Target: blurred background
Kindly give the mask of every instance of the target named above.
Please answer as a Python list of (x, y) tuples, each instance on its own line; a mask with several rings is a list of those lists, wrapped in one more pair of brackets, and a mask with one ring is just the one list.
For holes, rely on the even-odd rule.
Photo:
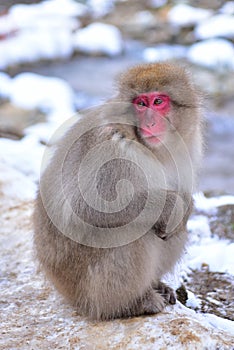
[(81, 109), (96, 105), (108, 98), (114, 93), (115, 79), (121, 71), (134, 64), (170, 60), (187, 66), (191, 71), (195, 81), (204, 94), (204, 108), (206, 120), (205, 156), (198, 188), (208, 194), (234, 193), (234, 1), (208, 0), (167, 1), (163, 0), (80, 0), (14, 1), (0, 1), (0, 162), (10, 166), (32, 178), (35, 182), (38, 181), (41, 158), (45, 145), (53, 131), (65, 120)]

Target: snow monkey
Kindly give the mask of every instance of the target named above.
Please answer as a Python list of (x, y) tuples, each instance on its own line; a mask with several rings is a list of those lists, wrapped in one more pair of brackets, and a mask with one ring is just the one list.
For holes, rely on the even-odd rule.
[(140, 64), (131, 68), (121, 75), (117, 84), (116, 95), (105, 103), (82, 113), (55, 145), (55, 149), (42, 174), (34, 212), (34, 244), (37, 257), (47, 276), (57, 288), (77, 310), (79, 314), (97, 320), (103, 320), (157, 313), (162, 311), (166, 305), (176, 303), (174, 290), (161, 281), (162, 277), (173, 269), (183, 252), (187, 241), (186, 224), (192, 209), (192, 196), (202, 152), (202, 118), (200, 96), (193, 84), (185, 68), (170, 63)]

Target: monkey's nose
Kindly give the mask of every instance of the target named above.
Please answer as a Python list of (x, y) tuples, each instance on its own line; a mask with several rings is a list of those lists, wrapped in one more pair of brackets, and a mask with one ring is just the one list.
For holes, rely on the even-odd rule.
[(150, 128), (156, 125), (156, 122), (154, 121), (150, 122), (147, 122), (146, 125), (149, 129)]

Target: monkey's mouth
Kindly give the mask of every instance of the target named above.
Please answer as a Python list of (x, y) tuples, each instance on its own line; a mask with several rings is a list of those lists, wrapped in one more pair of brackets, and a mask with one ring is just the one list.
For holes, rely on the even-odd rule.
[(143, 136), (146, 142), (152, 144), (157, 144), (161, 142), (162, 142), (162, 138), (163, 136), (162, 134), (158, 134), (158, 135), (147, 136)]
[(163, 137), (163, 133), (151, 133), (151, 132), (147, 130), (148, 131), (144, 130), (141, 130), (141, 137), (147, 141), (147, 142), (156, 144), (157, 143), (161, 142)]

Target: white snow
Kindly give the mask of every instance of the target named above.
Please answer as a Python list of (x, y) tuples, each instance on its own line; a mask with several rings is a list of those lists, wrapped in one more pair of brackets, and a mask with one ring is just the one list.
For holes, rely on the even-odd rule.
[(48, 16), (57, 17), (57, 18), (66, 16), (69, 17), (73, 17), (85, 15), (87, 12), (87, 7), (79, 2), (72, 0), (46, 0), (48, 1), (43, 1), (37, 4), (32, 4), (28, 5), (20, 4), (13, 5), (10, 9), (9, 13), (10, 13), (12, 19), (21, 27), (25, 25), (29, 20), (33, 25), (34, 19), (38, 20), (41, 17)]
[(147, 26), (154, 25), (155, 23), (155, 18), (151, 12), (146, 10), (145, 11), (141, 11), (137, 12), (134, 16), (134, 22), (138, 25), (143, 26)]
[(222, 14), (218, 14), (218, 15), (212, 17), (202, 22), (195, 28), (194, 32), (197, 39), (205, 39), (217, 37), (234, 38), (234, 17), (231, 15)]
[(203, 193), (199, 192), (194, 195), (194, 203), (197, 209), (201, 210), (205, 212), (214, 212), (215, 208), (221, 206), (230, 204), (234, 204), (234, 196), (230, 195), (226, 195), (217, 197), (213, 197), (209, 198), (205, 197)]
[(45, 147), (40, 143), (40, 139), (47, 143), (51, 136), (62, 123), (72, 117), (75, 113), (74, 106), (74, 95), (72, 90), (66, 82), (58, 78), (50, 78), (31, 73), (22, 73), (12, 79), (5, 74), (0, 75), (4, 79), (0, 80), (0, 94), (10, 100), (14, 104), (25, 109), (40, 109), (47, 113), (47, 122), (34, 125), (25, 129), (26, 136), (19, 141), (1, 138), (0, 141), (0, 161), (16, 169), (25, 175), (30, 176), (33, 181), (37, 181), (39, 177), (42, 157)]
[[(188, 227), (190, 242), (188, 249), (188, 253), (186, 256), (187, 261), (186, 264), (190, 269), (200, 269), (203, 264), (207, 265), (210, 271), (226, 272), (233, 275), (234, 267), (234, 262), (233, 258), (234, 254), (234, 243), (226, 239), (222, 239), (212, 234), (209, 224), (209, 217), (202, 215), (197, 215), (190, 218), (188, 222)], [(205, 213), (215, 215), (216, 209), (217, 207), (229, 204), (234, 204), (234, 196), (224, 196), (207, 198), (201, 193), (194, 195), (195, 207)]]
[(22, 73), (12, 79), (11, 84), (9, 88), (9, 97), (12, 103), (22, 108), (26, 109), (30, 109), (39, 108), (46, 111), (57, 115), (73, 113), (74, 110), (72, 106), (74, 99), (74, 94), (72, 90), (68, 84), (61, 79), (57, 78), (51, 78), (45, 77), (32, 73)]
[(234, 69), (234, 47), (232, 43), (224, 39), (209, 39), (193, 44), (189, 49), (187, 55), (188, 60), (195, 64), (196, 64), (211, 68), (226, 69)]
[(167, 4), (168, 1), (166, 0), (151, 0), (150, 2), (150, 6), (153, 8), (159, 8)]
[(190, 239), (190, 243), (196, 243), (200, 242), (200, 239), (206, 237), (210, 238), (211, 234), (208, 218), (206, 216), (202, 215), (195, 215), (197, 216), (193, 216), (188, 222), (187, 227), (189, 232), (191, 232), (190, 236), (189, 234)]
[(222, 272), (226, 272), (233, 275), (234, 267), (234, 262), (233, 258), (234, 254), (234, 243), (231, 243), (227, 240), (222, 240), (216, 237), (211, 238), (201, 238), (199, 243), (189, 246), (188, 250), (189, 260), (188, 264), (190, 268), (195, 269), (200, 269), (203, 264), (209, 266), (209, 270), (214, 272), (217, 271)]
[(169, 12), (168, 15), (168, 19), (170, 23), (176, 26), (183, 27), (192, 26), (197, 24), (203, 20), (210, 17), (212, 15), (213, 11), (199, 8), (197, 8), (184, 4), (177, 4), (179, 5), (175, 5)]
[[(8, 139), (0, 138), (0, 162), (7, 165), (16, 170), (30, 179), (30, 182), (36, 182), (39, 178), (40, 171), (42, 158), (45, 146), (41, 145), (37, 139), (30, 135), (25, 137), (21, 141), (16, 141)], [(20, 191), (24, 192), (25, 182), (24, 180), (21, 185), (22, 187)], [(13, 189), (11, 189), (9, 184), (8, 189), (12, 193)], [(16, 188), (16, 184), (13, 184), (13, 188)], [(26, 194), (28, 190), (26, 187)]]
[(115, 2), (115, 0), (88, 0), (87, 5), (91, 11), (92, 15), (97, 18), (100, 17), (104, 16), (113, 10)]
[(196, 309), (200, 307), (201, 305), (201, 300), (192, 293), (191, 291), (187, 290), (188, 296), (188, 298), (186, 302), (186, 306), (192, 308), (192, 309)]
[(222, 7), (221, 6), (220, 12), (226, 14), (233, 15), (234, 13), (234, 1), (227, 1), (227, 3), (226, 1)]
[(112, 56), (119, 55), (122, 51), (123, 46), (121, 34), (119, 30), (114, 26), (102, 23), (97, 22), (91, 24), (83, 29), (78, 30), (74, 36), (74, 45), (76, 49), (85, 53), (101, 53)]
[(181, 58), (186, 56), (187, 51), (186, 47), (179, 45), (174, 45), (160, 44), (162, 45), (157, 45), (157, 47), (151, 47), (144, 49), (143, 54), (143, 59), (147, 62), (152, 62), (163, 61), (171, 59)]
[(4, 72), (0, 72), (0, 97), (5, 98), (7, 98), (8, 97), (10, 92), (9, 92), (11, 81), (10, 77), (5, 73)]
[[(0, 176), (1, 192), (5, 195), (15, 199), (16, 198), (17, 198), (24, 201), (30, 200), (35, 197), (36, 189), (36, 184), (32, 181), (31, 177), (24, 175), (24, 170), (22, 173), (22, 168), (20, 171), (16, 170), (11, 166), (6, 166), (6, 164), (2, 165), (3, 161), (0, 164)], [(8, 156), (12, 156), (12, 154)]]
[(0, 17), (0, 34), (5, 35), (5, 40), (0, 40), (0, 70), (19, 63), (30, 62), (43, 59), (67, 58), (71, 56), (74, 50), (73, 45), (73, 31), (79, 27), (79, 22), (77, 18), (87, 12), (87, 7), (84, 5), (72, 0), (49, 0), (36, 4), (25, 5), (23, 4), (17, 4), (11, 7), (8, 14)]
[(222, 329), (227, 332), (233, 335), (234, 335), (234, 322), (230, 321), (226, 319), (224, 319), (213, 314), (212, 314), (206, 313), (208, 314), (203, 314), (203, 317), (207, 320), (209, 324), (218, 329)]

